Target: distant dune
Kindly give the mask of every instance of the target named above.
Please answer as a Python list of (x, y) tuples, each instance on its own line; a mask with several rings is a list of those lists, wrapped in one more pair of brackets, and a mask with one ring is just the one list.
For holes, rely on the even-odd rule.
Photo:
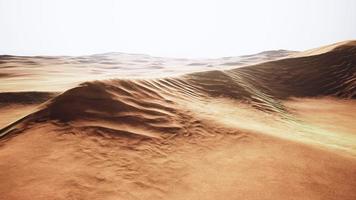
[[(263, 52), (253, 55), (200, 60), (168, 59), (130, 54), (102, 54), (80, 57), (27, 57), (1, 56), (0, 69), (7, 69), (2, 74), (28, 74), (29, 80), (15, 79), (0, 75), (5, 84), (0, 86), (1, 90), (22, 91), (14, 82), (25, 85), (29, 84), (39, 91), (56, 91), (83, 82), (61, 93), (33, 92), (0, 93), (0, 111), (9, 116), (18, 116), (19, 110), (32, 105), (21, 117), (4, 122), (0, 134), (0, 195), (6, 199), (26, 199), (30, 196), (35, 199), (273, 199), (356, 199), (356, 126), (354, 122), (356, 115), (356, 41), (347, 41), (330, 46), (299, 53), (283, 50)], [(151, 73), (159, 73), (159, 77), (147, 78)], [(40, 88), (50, 78), (56, 80)], [(117, 79), (115, 71), (122, 74)], [(32, 64), (34, 71), (27, 69)], [(41, 76), (38, 83), (33, 81)], [(21, 67), (17, 63), (27, 63)]]
[(268, 51), (250, 55), (238, 57), (228, 57), (212, 59), (191, 59), (169, 58), (155, 57), (142, 54), (110, 53), (74, 57), (64, 56), (18, 56), (4, 55), (0, 56), (0, 80), (2, 84), (0, 86), (0, 92), (34, 91), (64, 91), (73, 87), (83, 82), (91, 80), (116, 79), (120, 78), (129, 79), (175, 76), (198, 71), (204, 71), (208, 70), (234, 68), (271, 60), (288, 56), (294, 53), (294, 51), (278, 50), (276, 51)]

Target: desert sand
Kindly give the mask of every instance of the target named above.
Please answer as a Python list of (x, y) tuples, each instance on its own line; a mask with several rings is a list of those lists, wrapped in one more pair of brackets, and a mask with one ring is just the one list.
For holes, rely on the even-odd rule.
[(98, 199), (258, 199), (340, 199), (351, 200), (356, 199), (356, 42), (348, 41), (304, 52), (270, 51), (254, 55), (203, 60), (173, 59), (115, 53), (80, 57), (29, 57), (1, 56), (0, 92), (9, 92), (1, 94), (0, 121), (0, 189), (1, 199)]

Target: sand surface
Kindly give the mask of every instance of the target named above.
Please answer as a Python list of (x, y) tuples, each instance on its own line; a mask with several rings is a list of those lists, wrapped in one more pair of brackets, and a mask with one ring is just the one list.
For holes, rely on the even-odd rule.
[[(201, 71), (193, 68), (191, 72), (169, 76), (150, 78), (125, 78), (92, 80), (88, 77), (87, 82), (72, 86), (61, 93), (6, 93), (0, 95), (2, 103), (0, 121), (2, 125), (14, 122), (0, 131), (0, 193), (2, 199), (100, 199), (266, 199), (356, 199), (356, 99), (356, 47), (353, 42), (345, 42), (314, 55), (290, 57), (281, 59), (279, 54), (268, 58), (273, 61), (245, 66)], [(16, 91), (16, 87), (10, 88), (10, 72), (5, 72), (6, 80), (1, 90)], [(62, 87), (52, 87), (58, 89), (75, 83), (66, 79), (65, 84), (55, 79)], [(53, 86), (49, 83), (39, 91), (45, 91)], [(275, 54), (277, 52), (265, 52), (256, 56)], [(70, 75), (75, 76), (71, 70), (62, 70)], [(212, 64), (218, 60), (208, 60)], [(8, 65), (6, 60), (1, 65)], [(35, 101), (37, 95), (41, 100)], [(41, 80), (36, 87), (40, 87)]]

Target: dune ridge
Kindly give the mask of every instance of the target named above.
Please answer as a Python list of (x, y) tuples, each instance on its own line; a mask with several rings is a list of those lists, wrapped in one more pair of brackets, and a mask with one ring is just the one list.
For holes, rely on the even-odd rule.
[[(217, 70), (192, 73), (176, 77), (128, 80), (129, 79), (87, 82), (65, 92), (52, 99), (38, 114), (34, 114), (32, 118), (46, 118), (46, 120), (57, 120), (65, 122), (77, 120), (88, 121), (105, 121), (131, 127), (144, 126), (149, 130), (167, 133), (179, 130), (182, 124), (175, 121), (178, 116), (177, 102), (184, 101), (207, 101), (211, 98), (226, 98), (249, 104), (253, 107), (266, 112), (273, 112), (288, 116), (288, 111), (281, 101), (294, 97), (309, 97), (332, 96), (352, 99), (356, 98), (356, 46), (351, 42), (342, 45), (326, 53), (313, 56), (294, 58), (289, 58), (256, 65), (228, 70)], [(36, 94), (28, 94), (28, 100), (33, 95), (40, 97)], [(43, 98), (48, 98), (45, 92)], [(7, 99), (11, 97), (6, 95)]]

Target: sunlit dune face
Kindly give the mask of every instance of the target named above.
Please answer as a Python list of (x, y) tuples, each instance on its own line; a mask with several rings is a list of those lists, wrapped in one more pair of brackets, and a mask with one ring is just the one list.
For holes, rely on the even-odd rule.
[(353, 123), (356, 103), (353, 99), (348, 101), (335, 99), (297, 99), (285, 101), (286, 107), (293, 112), (293, 115), (282, 118), (278, 116), (258, 111), (246, 105), (226, 99), (212, 99), (205, 102), (195, 103), (188, 102), (184, 105), (194, 111), (195, 114), (206, 119), (221, 123), (228, 127), (237, 128), (235, 129), (261, 134), (266, 134), (287, 139), (293, 141), (297, 141), (314, 145), (324, 148), (337, 150), (341, 152), (346, 152), (356, 156), (356, 137), (354, 133), (356, 129), (355, 123)]

